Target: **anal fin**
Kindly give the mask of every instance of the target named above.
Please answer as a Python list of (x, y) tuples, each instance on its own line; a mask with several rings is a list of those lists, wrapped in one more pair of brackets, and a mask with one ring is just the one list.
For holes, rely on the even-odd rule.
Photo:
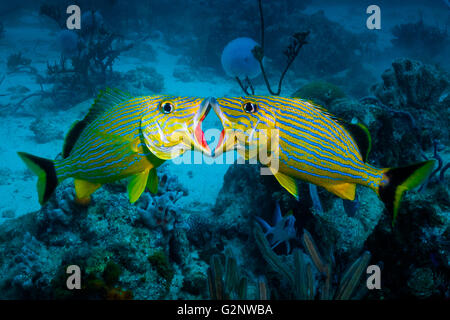
[(101, 184), (97, 183), (93, 183), (88, 181), (79, 179), (75, 179), (74, 184), (75, 184), (76, 200), (77, 203), (83, 205), (89, 205), (91, 196), (100, 186), (101, 188)]
[(352, 201), (355, 199), (356, 189), (356, 184), (350, 183), (341, 183), (339, 184), (335, 184), (323, 185), (324, 188), (330, 192), (343, 199)]
[(270, 168), (270, 169), (279, 183), (283, 187), (298, 200), (299, 199), (299, 195), (298, 186), (295, 180), (295, 179), (280, 172), (276, 172), (274, 169)]
[(127, 186), (130, 204), (136, 202), (144, 191), (147, 184), (148, 177), (149, 173), (148, 169), (132, 176)]

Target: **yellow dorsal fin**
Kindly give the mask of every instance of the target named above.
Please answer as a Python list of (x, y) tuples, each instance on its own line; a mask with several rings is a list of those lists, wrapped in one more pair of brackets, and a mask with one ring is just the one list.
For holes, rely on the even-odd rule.
[(117, 89), (106, 88), (105, 90), (100, 91), (86, 115), (83, 120), (76, 120), (67, 134), (64, 140), (63, 151), (63, 158), (67, 158), (70, 154), (76, 142), (85, 128), (107, 110), (125, 101), (129, 100), (133, 97), (127, 93), (121, 91)]
[(144, 191), (147, 183), (149, 173), (148, 169), (132, 176), (127, 186), (130, 204), (136, 202)]
[(342, 183), (340, 184), (335, 184), (323, 185), (324, 188), (330, 192), (343, 199), (352, 201), (355, 199), (356, 185), (357, 184), (347, 183)]
[(290, 193), (298, 200), (299, 199), (299, 195), (297, 183), (296, 183), (295, 179), (284, 174), (279, 172), (276, 172), (274, 169), (270, 168), (270, 169), (272, 173), (280, 184), (283, 187)]
[(74, 183), (75, 185), (75, 190), (77, 198), (81, 200), (87, 200), (90, 198), (91, 194), (95, 192), (101, 185), (102, 184), (97, 183), (93, 183), (88, 181), (79, 179), (75, 179)]

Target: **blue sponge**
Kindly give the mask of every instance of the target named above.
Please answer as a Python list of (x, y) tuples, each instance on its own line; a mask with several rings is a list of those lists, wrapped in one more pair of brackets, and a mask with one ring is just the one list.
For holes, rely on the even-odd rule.
[(259, 62), (254, 57), (251, 51), (258, 44), (250, 38), (244, 37), (237, 38), (228, 43), (224, 49), (222, 55), (221, 60), (223, 68), (227, 75), (234, 77), (238, 77), (243, 78), (248, 77), (251, 79), (257, 77), (261, 72)]

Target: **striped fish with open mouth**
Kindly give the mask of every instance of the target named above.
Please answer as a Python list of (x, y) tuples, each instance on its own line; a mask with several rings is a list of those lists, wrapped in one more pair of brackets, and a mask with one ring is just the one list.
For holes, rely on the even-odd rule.
[(46, 203), (60, 182), (68, 178), (74, 178), (77, 203), (88, 204), (91, 195), (103, 184), (130, 177), (127, 189), (131, 204), (137, 201), (146, 187), (152, 192), (156, 192), (158, 182), (156, 168), (166, 160), (172, 159), (191, 149), (197, 150), (211, 156), (211, 152), (205, 140), (201, 124), (210, 109), (210, 100), (196, 97), (183, 97), (164, 95), (134, 97), (115, 89), (107, 89), (99, 94), (83, 121), (76, 121), (66, 136), (61, 159), (51, 160), (42, 158), (23, 152), (18, 153), (27, 166), (39, 177), (37, 187), (40, 204)]
[(371, 146), (371, 139), (368, 129), (362, 124), (354, 124), (348, 123), (332, 115), (322, 107), (305, 100), (275, 96), (245, 96), (213, 99), (211, 103), (223, 126), (221, 138), (213, 153), (216, 157), (229, 150), (236, 149), (246, 160), (252, 155), (251, 151), (258, 147), (258, 144), (270, 142), (273, 135), (278, 135), (278, 168), (269, 167), (280, 184), (298, 199), (299, 193), (296, 178), (320, 186), (343, 199), (355, 200), (356, 184), (371, 188), (375, 191), (393, 217), (393, 224), (397, 216), (402, 195), (405, 191), (413, 189), (426, 180), (433, 168), (436, 161), (432, 160), (397, 168), (377, 168), (366, 162)]

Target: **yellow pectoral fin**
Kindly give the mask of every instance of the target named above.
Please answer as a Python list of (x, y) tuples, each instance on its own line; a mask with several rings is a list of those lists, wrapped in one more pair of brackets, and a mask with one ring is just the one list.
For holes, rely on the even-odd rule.
[(147, 182), (147, 188), (152, 194), (156, 194), (158, 189), (158, 178), (157, 176), (156, 169), (154, 168), (150, 170)]
[(335, 184), (323, 185), (324, 188), (330, 192), (343, 199), (352, 201), (355, 199), (356, 185), (357, 184), (347, 183), (342, 183), (340, 184)]
[(74, 183), (75, 185), (75, 190), (77, 198), (77, 199), (84, 200), (88, 200), (89, 199), (91, 194), (95, 192), (95, 191), (102, 185), (98, 183), (93, 183), (85, 180), (75, 179)]
[(299, 198), (299, 193), (297, 184), (294, 178), (288, 176), (284, 174), (279, 172), (275, 172), (271, 167), (270, 169), (275, 177), (281, 185), (283, 187), (290, 193), (298, 200)]
[(147, 183), (149, 172), (148, 168), (142, 172), (137, 174), (133, 176), (132, 177), (127, 186), (130, 204), (136, 202), (144, 191)]

